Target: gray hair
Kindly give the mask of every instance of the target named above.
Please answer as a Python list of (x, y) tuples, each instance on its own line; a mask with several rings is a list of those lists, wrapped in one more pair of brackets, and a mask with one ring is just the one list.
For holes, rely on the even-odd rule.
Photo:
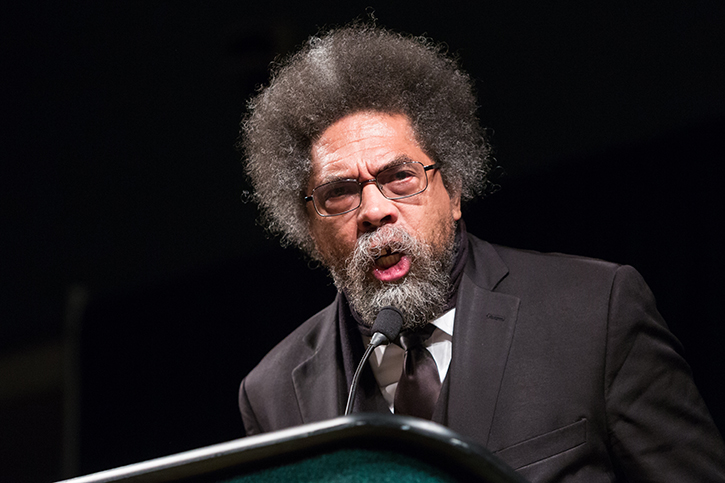
[(425, 38), (407, 36), (368, 24), (352, 24), (309, 39), (301, 50), (273, 68), (270, 84), (249, 101), (247, 114), (242, 121), (239, 145), (246, 159), (245, 170), (254, 191), (252, 197), (260, 207), (263, 225), (273, 234), (281, 235), (282, 245), (295, 245), (317, 259), (314, 244), (310, 237), (308, 216), (303, 201), (311, 170), (311, 146), (331, 124), (350, 114), (366, 111), (405, 115), (411, 122), (417, 141), (423, 150), (433, 161), (441, 164), (442, 179), (449, 192), (460, 194), (463, 202), (481, 194), (491, 163), (491, 149), (476, 115), (477, 104), (472, 81), (442, 47)]

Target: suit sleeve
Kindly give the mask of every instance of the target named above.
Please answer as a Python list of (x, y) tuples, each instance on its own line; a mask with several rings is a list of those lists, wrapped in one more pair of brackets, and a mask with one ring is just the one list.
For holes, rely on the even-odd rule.
[(246, 436), (254, 435), (263, 432), (259, 425), (259, 424), (247, 396), (245, 385), (246, 379), (243, 379), (241, 383), (239, 391), (239, 406)]
[(614, 279), (610, 299), (606, 360), (605, 392), (610, 443), (618, 472), (628, 481), (659, 481), (696, 482), (725, 481), (725, 446), (692, 379), (691, 371), (681, 354), (682, 350), (678, 341), (670, 332), (656, 309), (653, 295), (641, 277), (632, 267), (619, 267)]

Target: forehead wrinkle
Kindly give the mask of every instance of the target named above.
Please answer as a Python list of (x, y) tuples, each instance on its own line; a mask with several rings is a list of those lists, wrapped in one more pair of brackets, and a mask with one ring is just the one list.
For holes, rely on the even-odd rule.
[[(418, 142), (407, 117), (397, 114), (380, 114), (364, 112), (348, 116), (330, 126), (323, 132), (318, 140), (313, 143), (313, 151), (322, 150), (329, 154), (353, 145), (380, 138), (382, 142), (378, 141), (379, 145), (387, 144), (388, 140), (397, 138), (401, 134), (416, 146)], [(392, 119), (394, 122), (402, 119), (405, 124), (402, 133), (396, 127), (380, 121), (380, 117)], [(359, 118), (358, 122), (349, 123), (350, 118)], [(333, 130), (334, 134), (329, 131)]]
[[(342, 161), (366, 161), (366, 155), (369, 151), (386, 147), (390, 144), (389, 140), (392, 136), (382, 135), (363, 135), (358, 132), (359, 136), (353, 139), (347, 136), (343, 139), (331, 140), (321, 139), (313, 148), (313, 158), (316, 158), (326, 166)], [(381, 139), (375, 145), (371, 147), (368, 142), (374, 139)], [(330, 161), (325, 161), (326, 157)]]

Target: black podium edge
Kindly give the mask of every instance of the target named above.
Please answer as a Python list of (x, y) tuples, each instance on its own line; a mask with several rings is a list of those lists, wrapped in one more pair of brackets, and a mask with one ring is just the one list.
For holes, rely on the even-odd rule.
[(527, 481), (481, 446), (436, 423), (406, 416), (361, 413), (217, 444), (62, 481), (57, 483), (100, 483), (113, 482), (136, 483), (156, 483), (187, 480), (203, 475), (222, 472), (245, 473), (314, 455), (347, 448), (360, 448), (390, 450), (416, 458), (432, 466), (436, 466), (465, 480), (492, 483), (523, 483)]

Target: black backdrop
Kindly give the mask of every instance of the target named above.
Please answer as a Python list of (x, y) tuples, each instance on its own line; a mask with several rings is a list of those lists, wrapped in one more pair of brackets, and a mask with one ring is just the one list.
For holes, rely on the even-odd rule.
[[(0, 351), (6, 353), (61, 336), (69, 287), (82, 287), (89, 296), (80, 339), (81, 396), (77, 471), (89, 472), (234, 438), (242, 431), (235, 403), (237, 383), (272, 345), (308, 316), (330, 301), (334, 291), (322, 270), (312, 270), (293, 250), (282, 250), (254, 223), (255, 209), (238, 201), (244, 182), (239, 159), (232, 147), (245, 100), (265, 79), (269, 63), (321, 27), (364, 15), (370, 2), (216, 2), (30, 2), (8, 8), (2, 17), (3, 147), (1, 210), (3, 219)], [(662, 313), (685, 347), (696, 381), (721, 429), (725, 426), (723, 380), (723, 245), (722, 134), (725, 115), (724, 8), (722, 2), (667, 2), (646, 6), (614, 1), (601, 6), (564, 2), (544, 6), (533, 2), (479, 2), (476, 7), (441, 6), (433, 2), (396, 2), (394, 6), (372, 4), (381, 25), (445, 41), (477, 81), (483, 124), (491, 128), (499, 162), (506, 170), (499, 193), (464, 208), (468, 229), (488, 241), (524, 248), (592, 256), (636, 266), (654, 290)], [(33, 432), (43, 435), (45, 421), (31, 417)], [(37, 467), (38, 455), (26, 459)]]

